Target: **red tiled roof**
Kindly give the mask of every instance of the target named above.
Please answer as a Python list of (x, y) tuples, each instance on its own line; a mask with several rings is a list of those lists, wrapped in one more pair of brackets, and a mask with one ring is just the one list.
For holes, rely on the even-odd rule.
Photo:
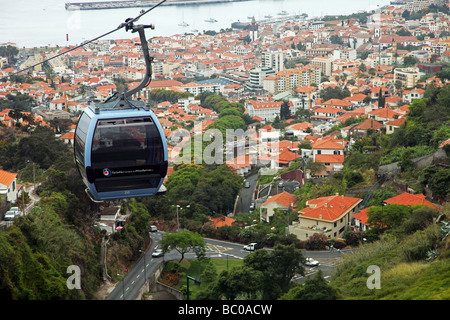
[(13, 182), (17, 175), (17, 173), (11, 173), (7, 171), (3, 170), (0, 170), (0, 184), (7, 186), (11, 185), (12, 181)]
[(272, 202), (276, 202), (287, 208), (288, 208), (294, 204), (298, 199), (293, 195), (287, 192), (283, 192), (281, 193), (276, 195), (267, 200), (263, 205), (263, 206), (268, 204)]
[(368, 218), (367, 213), (369, 209), (373, 207), (373, 206), (369, 207), (368, 207), (361, 210), (357, 213), (353, 215), (352, 216), (356, 219), (360, 221), (360, 223), (368, 226), (367, 222)]
[(344, 149), (344, 145), (338, 142), (336, 142), (330, 139), (322, 139), (316, 141), (312, 144), (312, 148), (315, 149), (335, 149), (342, 150)]
[(391, 121), (387, 123), (386, 124), (386, 125), (397, 126), (401, 126), (406, 120), (406, 118), (398, 118), (398, 119)]
[(314, 156), (314, 158), (315, 162), (326, 163), (344, 163), (344, 155), (336, 155), (322, 154), (318, 154)]
[(359, 130), (365, 130), (372, 129), (377, 130), (382, 127), (383, 127), (383, 124), (380, 123), (371, 118), (367, 119), (363, 122), (355, 126), (354, 129)]
[(292, 161), (301, 157), (302, 156), (298, 154), (290, 151), (288, 150), (284, 150), (283, 152), (278, 155), (278, 163), (285, 164), (286, 164)]
[(310, 123), (306, 122), (303, 122), (299, 123), (293, 124), (287, 127), (288, 129), (301, 130), (306, 130), (308, 128), (313, 128), (313, 125)]
[(353, 207), (362, 201), (362, 199), (358, 198), (342, 196), (337, 195), (335, 196), (331, 196), (321, 197), (316, 199), (310, 200), (307, 203), (308, 207), (305, 208), (300, 211), (301, 217), (306, 217), (325, 220), (333, 221), (337, 219)]
[(232, 218), (225, 216), (221, 216), (223, 217), (210, 218), (211, 221), (214, 227), (216, 228), (224, 226), (231, 226), (236, 220), (233, 218)]
[(68, 132), (66, 133), (59, 137), (61, 138), (58, 139), (74, 139), (75, 133), (73, 132)]
[(414, 194), (414, 195), (407, 192), (405, 192), (392, 198), (383, 201), (389, 204), (411, 205), (425, 205), (439, 210), (440, 208), (438, 205), (434, 204), (427, 200), (426, 201), (426, 196), (422, 194)]

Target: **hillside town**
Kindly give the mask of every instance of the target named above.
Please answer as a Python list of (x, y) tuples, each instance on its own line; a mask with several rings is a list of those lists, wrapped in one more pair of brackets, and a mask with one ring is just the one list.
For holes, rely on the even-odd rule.
[[(14, 42), (0, 43), (0, 234), (1, 296), (19, 300), (158, 300), (158, 294), (178, 300), (253, 300), (448, 299), (450, 213), (450, 2), (442, 0), (404, 0), (371, 10), (333, 16), (284, 15), (259, 21), (249, 15), (247, 22), (234, 22), (227, 29), (147, 37), (152, 64), (151, 82), (141, 90), (133, 90), (133, 116), (130, 108), (123, 108), (129, 118), (110, 117), (92, 121), (89, 115), (103, 113), (100, 104), (118, 96), (123, 100), (129, 90), (140, 88), (148, 72), (148, 56), (140, 37), (95, 40), (59, 47), (19, 48)], [(121, 191), (124, 197), (95, 200), (87, 184), (97, 179), (105, 190)], [(136, 186), (147, 193), (149, 183), (153, 193), (131, 194), (121, 186)], [(87, 164), (88, 155), (102, 159), (101, 165)], [(97, 124), (110, 135), (97, 134)]]
[[(357, 139), (374, 132), (389, 136), (404, 123), (411, 103), (417, 99), (422, 99), (428, 86), (441, 87), (449, 83), (450, 79), (426, 76), (441, 70), (443, 65), (450, 62), (450, 26), (449, 3), (430, 1), (410, 1), (402, 6), (386, 6), (376, 10), (343, 17), (325, 16), (322, 20), (292, 19), (277, 27), (270, 24), (258, 24), (254, 19), (243, 27), (215, 32), (177, 34), (170, 37), (154, 37), (149, 39), (149, 48), (154, 59), (152, 80), (149, 86), (137, 93), (133, 98), (152, 102), (152, 93), (162, 90), (189, 95), (177, 101), (160, 101), (153, 105), (168, 141), (171, 164), (179, 155), (184, 142), (176, 139), (177, 130), (186, 130), (191, 137), (204, 133), (219, 117), (218, 111), (204, 107), (196, 97), (206, 92), (223, 96), (228, 102), (242, 102), (250, 119), (247, 129), (258, 144), (257, 152), (226, 162), (236, 173), (245, 176), (258, 160), (270, 158), (272, 168), (283, 169), (298, 161), (303, 161), (304, 175), (299, 179), (300, 186), (312, 179), (324, 178), (343, 171), (346, 153), (353, 148)], [(22, 77), (32, 77), (35, 81), (0, 81), (0, 99), (25, 94), (33, 99), (33, 110), (23, 110), (19, 113), (11, 109), (0, 110), (0, 120), (3, 126), (25, 128), (29, 131), (38, 126), (51, 126), (52, 120), (59, 119), (73, 121), (64, 131), (54, 128), (58, 138), (73, 147), (77, 118), (89, 104), (104, 101), (124, 84), (131, 89), (144, 78), (145, 68), (139, 37), (129, 39), (99, 40), (50, 61), (46, 66), (38, 65)], [(315, 220), (313, 230), (331, 230), (335, 238), (342, 237), (343, 227), (352, 221), (355, 226), (366, 228), (364, 211), (355, 210), (362, 199), (337, 196), (326, 199), (311, 200), (307, 208), (300, 212), (300, 222), (289, 230), (304, 241), (308, 236), (307, 229), (295, 230), (307, 221)], [(2, 57), (0, 76), (5, 77), (19, 70), (72, 48), (22, 49), (16, 66)], [(275, 207), (286, 209), (295, 206), (297, 199), (291, 193), (283, 192), (255, 203), (261, 211), (261, 220), (268, 222)], [(0, 185), (9, 201), (15, 202), (21, 193), (13, 173), (2, 171)], [(335, 210), (327, 217), (314, 212), (320, 207), (332, 203), (346, 212)], [(337, 217), (344, 217), (342, 226), (327, 225)], [(283, 103), (287, 103), (291, 117), (286, 119), (282, 114)], [(320, 169), (304, 169), (307, 162), (322, 164)], [(417, 195), (417, 202), (424, 202), (423, 195)], [(435, 10), (426, 13), (423, 9), (431, 7)], [(282, 121), (282, 130), (275, 123)], [(450, 141), (441, 141), (441, 148)], [(2, 46), (15, 46), (9, 42)], [(170, 165), (168, 175), (174, 170)]]

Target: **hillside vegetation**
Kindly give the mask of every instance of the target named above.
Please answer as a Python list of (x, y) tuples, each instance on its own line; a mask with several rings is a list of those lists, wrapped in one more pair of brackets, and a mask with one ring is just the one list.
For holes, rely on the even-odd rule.
[[(397, 237), (390, 234), (375, 242), (363, 245), (339, 265), (331, 282), (332, 286), (338, 289), (341, 299), (372, 300), (450, 300), (450, 264), (448, 259), (450, 255), (450, 239), (445, 237), (444, 233), (438, 225), (433, 224), (425, 229), (405, 237)], [(367, 273), (368, 266), (378, 266), (380, 270), (380, 289), (369, 289), (366, 283), (371, 273)]]

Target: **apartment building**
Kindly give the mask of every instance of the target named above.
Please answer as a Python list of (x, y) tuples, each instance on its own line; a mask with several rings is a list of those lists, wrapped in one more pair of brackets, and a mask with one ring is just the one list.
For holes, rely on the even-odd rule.
[(331, 76), (333, 71), (333, 58), (331, 57), (316, 57), (312, 59), (311, 64), (311, 65), (320, 67), (321, 72), (326, 76)]
[(261, 68), (255, 68), (250, 71), (250, 74), (249, 79), (246, 84), (246, 86), (247, 90), (251, 91), (262, 90), (263, 88), (263, 80), (269, 76), (273, 75), (276, 73), (275, 72), (272, 68), (268, 67), (265, 67)]
[(418, 68), (416, 67), (410, 67), (408, 68), (396, 68), (394, 71), (394, 82), (399, 81), (401, 82), (403, 87), (408, 88), (414, 88), (419, 79), (421, 75)]
[(271, 94), (276, 94), (287, 91), (292, 90), (298, 87), (309, 86), (313, 83), (320, 84), (320, 67), (308, 65), (300, 69), (287, 69), (283, 71), (277, 73), (268, 77), (263, 80), (263, 88)]
[(272, 68), (275, 72), (279, 72), (283, 70), (284, 70), (284, 55), (282, 51), (277, 49), (278, 50), (270, 50), (262, 53), (262, 67), (265, 68)]

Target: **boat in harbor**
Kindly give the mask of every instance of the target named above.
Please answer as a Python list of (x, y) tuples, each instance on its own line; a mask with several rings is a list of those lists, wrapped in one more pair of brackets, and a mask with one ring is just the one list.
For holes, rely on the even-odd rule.
[(178, 26), (186, 27), (190, 25), (186, 22), (184, 21), (180, 23), (179, 22)]
[(282, 11), (277, 14), (279, 15), (288, 15), (288, 12), (284, 10), (282, 10)]
[(210, 19), (206, 19), (205, 22), (211, 22), (212, 23), (217, 22), (217, 20), (213, 18), (208, 18)]
[(268, 14), (270, 15), (265, 15), (265, 18), (270, 19), (272, 18), (272, 15)]

